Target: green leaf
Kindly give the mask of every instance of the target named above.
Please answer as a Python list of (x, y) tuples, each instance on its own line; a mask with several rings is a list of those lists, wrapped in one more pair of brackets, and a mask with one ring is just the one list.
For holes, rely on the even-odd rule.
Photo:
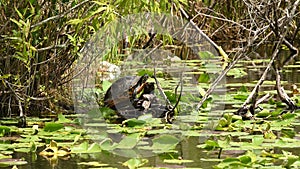
[(25, 161), (21, 159), (15, 159), (8, 158), (1, 160), (0, 165), (0, 167), (5, 167), (17, 165), (23, 165), (27, 164), (27, 161)]
[(256, 135), (254, 136), (253, 136), (252, 140), (252, 144), (255, 146), (260, 146), (263, 142), (264, 140), (263, 135)]
[(12, 18), (9, 19), (20, 27), (22, 27), (22, 24), (16, 20)]
[(44, 131), (49, 132), (57, 131), (58, 130), (64, 127), (64, 125), (59, 123), (51, 122), (46, 122), (44, 127)]
[(104, 80), (102, 84), (102, 87), (103, 91), (107, 91), (112, 84), (110, 81), (106, 80)]
[(233, 68), (232, 70), (231, 68), (227, 74), (229, 76), (234, 76), (234, 78), (240, 78), (248, 74), (247, 73), (247, 72), (244, 71), (244, 68)]
[(100, 146), (98, 145), (100, 144), (94, 143), (89, 146), (88, 142), (86, 141), (77, 146), (72, 147), (71, 150), (72, 153), (94, 153), (101, 152), (102, 150)]
[(248, 92), (248, 88), (247, 87), (243, 85), (243, 86), (240, 87), (239, 91), (242, 92)]
[(147, 122), (143, 120), (139, 120), (134, 118), (133, 119), (129, 119), (124, 121), (123, 123), (126, 124), (127, 127), (130, 127), (141, 126), (145, 124)]
[(130, 169), (135, 169), (142, 166), (147, 163), (148, 163), (148, 160), (146, 159), (141, 159), (133, 158), (131, 159), (130, 159), (122, 164), (124, 166), (128, 167)]
[(213, 150), (217, 148), (220, 148), (219, 144), (215, 141), (213, 140), (208, 140), (204, 142), (206, 143), (204, 144), (203, 144), (201, 148), (204, 148), (206, 150)]
[(197, 87), (199, 92), (202, 97), (206, 94), (205, 88), (204, 90), (199, 84)]
[(134, 148), (140, 139), (140, 134), (138, 133), (134, 133), (126, 136), (118, 143), (117, 148), (124, 149), (130, 149)]
[(283, 128), (282, 127), (281, 132), (285, 137), (292, 138), (294, 138), (296, 133), (295, 132), (293, 129), (289, 129)]
[(61, 123), (68, 123), (72, 122), (72, 120), (65, 118), (65, 116), (61, 113), (59, 113), (58, 116), (58, 121), (56, 122)]
[(152, 70), (144, 69), (142, 69), (138, 71), (138, 75), (141, 76), (146, 75), (144, 74), (148, 74), (149, 77), (152, 77), (154, 73)]
[(231, 162), (236, 162), (240, 160), (238, 159), (233, 157), (229, 157), (229, 158), (224, 159), (222, 162), (226, 163)]
[(162, 135), (158, 137), (153, 139), (153, 143), (152, 148), (155, 149), (161, 149), (165, 150), (174, 149), (179, 142), (179, 139), (174, 136), (170, 135)]
[(86, 141), (77, 146), (72, 147), (71, 150), (72, 153), (78, 153), (85, 152), (88, 148), (88, 142)]
[(12, 75), (10, 74), (3, 74), (5, 75), (0, 75), (0, 79), (6, 79), (10, 77)]
[(162, 162), (167, 163), (176, 164), (191, 163), (195, 161), (192, 160), (186, 160), (180, 159), (182, 160), (178, 159), (164, 159), (164, 161)]
[(91, 145), (90, 146), (87, 150), (87, 153), (91, 153), (100, 152), (102, 151), (99, 145), (100, 144), (94, 143)]
[(202, 51), (198, 53), (201, 59), (203, 60), (207, 60), (215, 58), (215, 57), (211, 52), (207, 51)]
[(245, 155), (241, 156), (240, 155), (239, 159), (242, 163), (247, 164), (251, 162), (251, 158), (249, 156)]
[(177, 100), (175, 93), (174, 93), (170, 91), (166, 91), (164, 92), (168, 99), (171, 103), (175, 103), (177, 101), (176, 98)]
[(208, 83), (210, 79), (209, 74), (205, 73), (204, 74), (200, 74), (199, 79), (198, 77), (198, 82), (201, 83)]
[(270, 111), (267, 109), (263, 109), (263, 110), (259, 112), (254, 116), (259, 117), (266, 117), (270, 115)]
[(115, 147), (115, 143), (114, 145), (112, 139), (108, 138), (110, 139), (107, 139), (103, 140), (100, 144), (101, 149), (109, 151), (109, 150), (113, 150)]
[(81, 162), (76, 164), (81, 165), (96, 167), (102, 167), (109, 166), (109, 164), (104, 164), (97, 161), (91, 161), (87, 162)]
[(231, 140), (229, 136), (226, 136), (225, 140), (218, 140), (218, 142), (217, 142), (219, 146), (219, 147), (224, 148), (229, 147), (230, 143), (230, 139)]
[(74, 25), (81, 23), (85, 20), (82, 19), (72, 19), (68, 21), (67, 24)]
[(0, 136), (4, 136), (4, 135), (9, 133), (11, 129), (9, 127), (5, 126), (0, 126)]
[(100, 7), (95, 11), (91, 14), (91, 16), (96, 15), (94, 14), (101, 13), (103, 11), (107, 10), (107, 7), (105, 5), (104, 7)]

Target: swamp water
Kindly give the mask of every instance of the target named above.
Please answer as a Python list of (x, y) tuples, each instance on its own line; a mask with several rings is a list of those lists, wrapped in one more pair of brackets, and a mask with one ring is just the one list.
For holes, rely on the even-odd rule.
[[(38, 133), (35, 141), (27, 140), (27, 143), (35, 142), (38, 152), (28, 153), (16, 152), (12, 153), (12, 158), (24, 158), (28, 164), (18, 165), (18, 169), (34, 169), (39, 168), (44, 169), (57, 168), (61, 169), (90, 168), (129, 168), (125, 166), (152, 168), (211, 168), (227, 157), (231, 157), (228, 161), (234, 161), (241, 166), (252, 168), (252, 167), (271, 166), (286, 167), (290, 161), (296, 161), (296, 167), (300, 165), (299, 157), (300, 153), (300, 112), (281, 114), (280, 105), (273, 102), (260, 104), (266, 112), (258, 111), (257, 120), (243, 121), (232, 114), (239, 108), (254, 86), (268, 63), (266, 59), (256, 59), (252, 61), (240, 61), (226, 78), (226, 87), (225, 100), (219, 100), (224, 107), (219, 107), (209, 112), (210, 117), (214, 117), (216, 124), (211, 124), (215, 127), (210, 128), (209, 124), (208, 111), (194, 112), (187, 113), (189, 109), (187, 105), (190, 101), (183, 96), (181, 109), (183, 113), (179, 115), (173, 125), (163, 125), (159, 122), (145, 118), (140, 121), (129, 121), (134, 127), (124, 127), (114, 124), (109, 124), (99, 117), (93, 117), (83, 127), (88, 134), (84, 133), (76, 124), (61, 127), (61, 130), (53, 130), (48, 133)], [(282, 84), (289, 95), (292, 95), (292, 84), (300, 87), (300, 59), (296, 57), (294, 65), (286, 66), (283, 72)], [(62, 146), (75, 147), (70, 149), (78, 152), (61, 157), (56, 155), (46, 158), (38, 155), (46, 147), (38, 145), (45, 142), (49, 143), (49, 140), (54, 140)], [(261, 97), (268, 92), (276, 97), (274, 73), (270, 72), (260, 91)], [(33, 138), (31, 128), (19, 133), (23, 139), (26, 144), (25, 138)], [(17, 146), (12, 149), (6, 149), (2, 146), (1, 151), (9, 154), (23, 145)], [(67, 123), (73, 123), (65, 119), (77, 119), (77, 116), (61, 117)], [(76, 146), (80, 143), (84, 140), (88, 140), (85, 148)], [(92, 147), (93, 142), (97, 142), (102, 150)], [(189, 73), (199, 78), (199, 71)], [(5, 143), (19, 143), (20, 141), (1, 141)], [(189, 66), (193, 65), (197, 66), (198, 62), (190, 62)], [(176, 86), (177, 82), (170, 80), (170, 84)], [(188, 93), (194, 88), (186, 89), (183, 93)], [(230, 164), (223, 162), (220, 168)], [(207, 89), (207, 85), (203, 84), (203, 89)], [(196, 108), (194, 104), (190, 109)], [(222, 118), (223, 113), (228, 114)], [(1, 125), (5, 124), (3, 119)], [(215, 102), (218, 103), (218, 97)], [(33, 119), (31, 124), (35, 123)]]

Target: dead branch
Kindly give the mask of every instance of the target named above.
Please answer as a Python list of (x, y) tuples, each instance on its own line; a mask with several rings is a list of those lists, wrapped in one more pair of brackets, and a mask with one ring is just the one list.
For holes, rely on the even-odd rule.
[[(296, 9), (296, 5), (297, 7), (300, 1), (300, 0), (297, 0), (294, 4), (293, 9), (292, 7), (290, 15), (284, 16), (284, 17), (285, 18), (279, 21), (276, 14), (273, 15), (275, 15), (275, 20), (271, 20), (265, 15), (265, 11), (262, 11), (256, 4), (252, 4), (253, 6), (264, 19), (268, 22), (273, 33), (279, 37), (279, 40), (276, 45), (273, 52), (272, 57), (263, 74), (250, 94), (239, 110), (235, 113), (245, 118), (250, 118), (254, 115), (254, 111), (258, 104), (256, 100), (260, 86), (262, 85), (265, 79), (267, 74), (270, 70), (271, 66), (274, 65), (275, 59), (277, 59), (279, 51), (280, 51), (280, 46), (284, 43), (288, 45), (290, 49), (291, 49), (297, 53), (299, 53), (298, 52), (297, 48), (295, 51), (295, 47), (288, 42), (285, 37), (288, 31), (288, 29), (283, 29), (284, 31), (283, 33), (279, 32), (280, 28), (285, 26), (289, 24), (294, 16)], [(280, 76), (278, 68), (275, 65), (274, 68), (276, 72), (276, 86), (277, 92), (281, 100), (289, 106), (289, 109), (294, 110), (297, 108), (294, 103), (289, 97), (281, 86), (280, 81)], [(247, 106), (252, 100), (252, 104), (251, 107)], [(251, 113), (249, 116), (248, 111), (249, 109)]]
[(293, 113), (293, 111), (298, 108), (295, 104), (293, 100), (288, 96), (284, 89), (281, 85), (281, 81), (280, 70), (276, 67), (278, 66), (274, 66), (274, 67), (276, 74), (276, 87), (277, 93), (281, 101), (285, 103), (286, 104), (287, 104), (289, 111), (290, 109)]

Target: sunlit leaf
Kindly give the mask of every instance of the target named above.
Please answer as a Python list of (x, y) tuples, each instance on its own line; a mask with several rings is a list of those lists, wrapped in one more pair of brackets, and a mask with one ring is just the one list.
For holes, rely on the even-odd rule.
[(17, 165), (23, 165), (27, 164), (27, 161), (26, 161), (22, 159), (16, 159), (9, 158), (5, 159), (1, 159), (0, 163), (0, 167), (5, 167)]
[(123, 124), (126, 124), (127, 127), (134, 127), (143, 125), (147, 122), (143, 120), (139, 120), (134, 118), (133, 119), (129, 119), (124, 121)]
[(232, 68), (234, 69), (230, 69), (230, 71), (226, 74), (229, 76), (234, 76), (234, 78), (240, 78), (246, 75), (247, 75), (247, 71), (246, 73), (243, 68)]
[(69, 123), (73, 121), (69, 119), (68, 119), (61, 113), (59, 113), (58, 116), (58, 121), (56, 122), (61, 123)]
[(267, 109), (263, 109), (263, 110), (259, 112), (256, 114), (254, 115), (257, 117), (266, 117), (270, 115), (270, 111)]
[(74, 25), (81, 23), (85, 20), (81, 19), (72, 19), (68, 21), (67, 20), (67, 24)]
[(108, 166), (108, 164), (104, 164), (97, 161), (91, 161), (87, 162), (81, 162), (76, 164), (81, 165), (96, 167), (103, 167)]
[(64, 127), (64, 125), (59, 123), (51, 122), (46, 122), (44, 127), (44, 131), (49, 132), (57, 131), (58, 130)]
[(0, 136), (4, 136), (4, 135), (9, 133), (11, 129), (9, 127), (5, 126), (0, 126)]
[(103, 91), (107, 91), (112, 84), (110, 81), (106, 80), (104, 80), (102, 84), (102, 87)]
[(164, 163), (179, 164), (187, 163), (191, 163), (195, 161), (191, 160), (188, 160), (180, 159), (164, 159)]
[(147, 163), (148, 163), (148, 160), (146, 159), (141, 159), (133, 158), (131, 159), (130, 159), (122, 164), (124, 165), (122, 166), (125, 166), (129, 168), (130, 169), (135, 169), (142, 166)]
[(253, 136), (252, 140), (252, 144), (256, 146), (258, 146), (262, 144), (264, 140), (263, 136), (261, 135), (257, 135)]
[(208, 83), (210, 79), (209, 74), (205, 73), (204, 74), (200, 74), (199, 79), (198, 77), (198, 82), (201, 83)]

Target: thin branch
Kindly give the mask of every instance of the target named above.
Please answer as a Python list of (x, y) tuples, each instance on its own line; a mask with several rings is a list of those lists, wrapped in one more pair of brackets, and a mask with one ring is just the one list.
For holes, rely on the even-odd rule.
[(206, 14), (197, 12), (197, 16), (196, 14), (194, 18), (195, 18), (200, 15), (203, 16), (219, 20), (230, 23), (234, 24), (240, 27), (245, 30), (249, 31), (250, 32), (254, 32), (254, 31), (250, 29), (239, 23), (232, 20), (230, 20), (226, 18), (222, 18)]
[(171, 105), (171, 104), (167, 97), (163, 91), (161, 86), (159, 82), (156, 77), (156, 70), (154, 67), (154, 73), (153, 78), (154, 78), (158, 89), (160, 93), (160, 94), (167, 103), (168, 106)]

